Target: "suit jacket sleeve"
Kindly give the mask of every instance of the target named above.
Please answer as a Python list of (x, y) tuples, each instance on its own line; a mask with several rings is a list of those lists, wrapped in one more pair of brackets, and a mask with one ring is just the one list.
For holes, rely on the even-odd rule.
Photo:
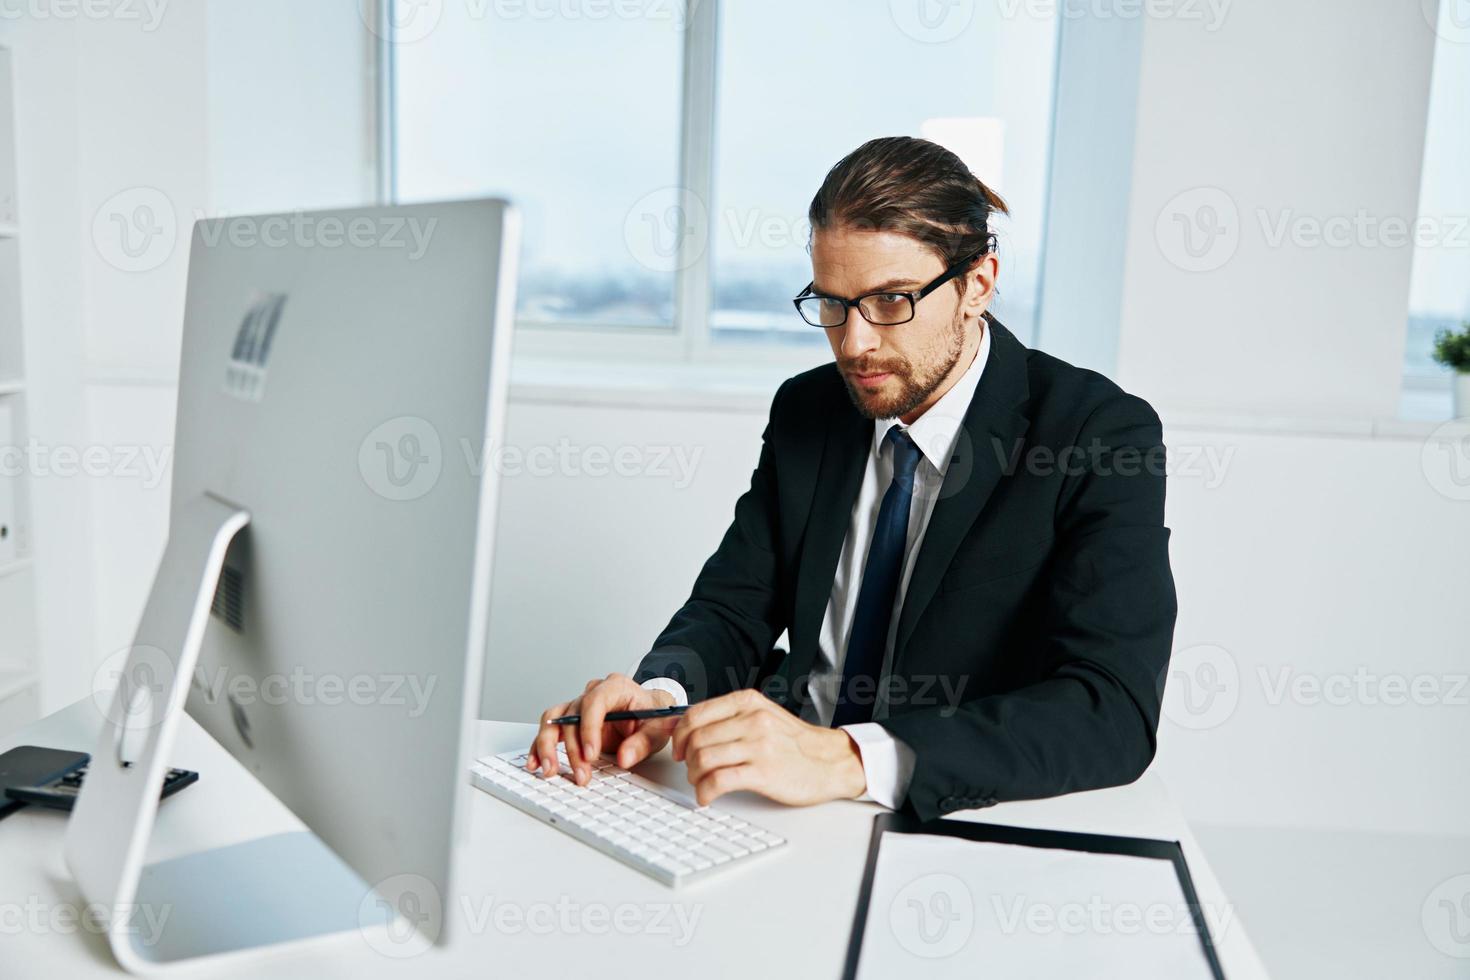
[(1081, 460), (1066, 471), (1057, 502), (1057, 546), (1043, 585), (1046, 628), (1033, 649), (1006, 651), (1006, 657), (1039, 658), (1043, 680), (1015, 690), (943, 707), (917, 710), (889, 718), (881, 724), (915, 751), (916, 763), (905, 804), (925, 820), (955, 810), (1121, 784), (1137, 779), (1152, 760), (1176, 612), (1176, 598), (1168, 557), (1168, 530), (1164, 525), (1164, 451), (1159, 418), (1143, 400), (1119, 394), (1100, 405), (1083, 425), (1076, 440)]
[(757, 465), (748, 488), (737, 501), (733, 520), (717, 549), (701, 569), (689, 597), (657, 639), (652, 651), (644, 657), (634, 678), (641, 683), (651, 677), (668, 676), (682, 684), (691, 703), (753, 685), (762, 660), (787, 626), (789, 605), (782, 598), (783, 574), (779, 557), (777, 475), (771, 435), (787, 384), (783, 384), (774, 397)]

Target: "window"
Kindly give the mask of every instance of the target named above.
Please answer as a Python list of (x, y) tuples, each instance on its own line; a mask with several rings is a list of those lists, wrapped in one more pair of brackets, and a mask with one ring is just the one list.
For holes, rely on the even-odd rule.
[(536, 4), (445, 3), (436, 26), (423, 37), (395, 46), (395, 143), (397, 199), (406, 202), (500, 194), (520, 205), (525, 220), (518, 308), (521, 322), (672, 328), (674, 277), (655, 251), (643, 262), (627, 247), (624, 225), (633, 203), (650, 192), (677, 184), (682, 33), (667, 21), (535, 17)]
[[(436, 29), (394, 45), (393, 139), (398, 200), (412, 201), (496, 193), (520, 202), (527, 218), (518, 319), (533, 328), (580, 328), (623, 339), (632, 332), (665, 336), (670, 354), (736, 356), (825, 344), (822, 332), (801, 323), (789, 300), (810, 279), (805, 214), (811, 197), (830, 165), (865, 140), (879, 135), (918, 134), (948, 145), (1006, 198), (1015, 216), (999, 225), (1002, 274), (996, 313), (1024, 339), (1034, 332), (1051, 127), (1057, 29), (1056, 17), (983, 5), (956, 5), (944, 19), (907, 22), (889, 2), (853, 4), (834, 17), (831, 7), (760, 0), (605, 4), (526, 1), (512, 4), (445, 4)], [(539, 340), (555, 345), (568, 330), (541, 329)]]
[(851, 4), (835, 19), (829, 6), (766, 0), (722, 4), (714, 182), (718, 215), (714, 244), (712, 330), (717, 341), (793, 339), (824, 343), (822, 335), (793, 317), (790, 299), (811, 278), (805, 217), (810, 200), (829, 167), (870, 137), (907, 134), (929, 138), (958, 153), (981, 179), (1002, 193), (1016, 218), (999, 226), (1002, 275), (996, 314), (1024, 339), (1033, 336), (1052, 111), (1056, 24), (1048, 18), (1002, 17), (1002, 5), (974, 5), (974, 20), (955, 38), (906, 34), (885, 3)]
[[(1430, 358), (1435, 333), (1470, 320), (1470, 66), (1470, 25), (1452, 20), (1457, 0), (1443, 0), (1442, 19), (1435, 52), (1410, 299), (1406, 349), (1406, 401), (1415, 402), (1415, 392), (1443, 382), (1447, 373)], [(1443, 414), (1442, 405), (1432, 411), (1408, 409), (1410, 415)]]

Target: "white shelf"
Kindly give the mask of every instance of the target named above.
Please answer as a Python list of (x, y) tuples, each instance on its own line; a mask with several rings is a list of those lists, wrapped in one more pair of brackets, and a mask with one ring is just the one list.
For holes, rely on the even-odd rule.
[(19, 237), (19, 229), (17, 224), (0, 222), (0, 239), (13, 239)]
[(23, 393), (25, 389), (25, 382), (22, 380), (0, 380), (0, 396)]

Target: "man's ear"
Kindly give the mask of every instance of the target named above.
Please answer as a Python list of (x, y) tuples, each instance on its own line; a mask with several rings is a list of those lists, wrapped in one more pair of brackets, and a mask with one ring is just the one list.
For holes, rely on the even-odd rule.
[(994, 297), (998, 278), (999, 267), (997, 253), (989, 252), (981, 257), (966, 275), (967, 289), (962, 305), (964, 315), (978, 317), (983, 314)]

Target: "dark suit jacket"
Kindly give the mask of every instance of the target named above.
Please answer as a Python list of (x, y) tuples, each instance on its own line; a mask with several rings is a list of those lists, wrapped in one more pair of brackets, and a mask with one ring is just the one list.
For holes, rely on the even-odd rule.
[[(904, 806), (925, 819), (960, 809), (1126, 783), (1140, 776), (1152, 759), (1176, 611), (1164, 515), (1164, 453), (1159, 419), (1149, 405), (1101, 376), (1026, 347), (993, 319), (991, 350), (918, 554), (901, 609), (887, 688), (892, 698), (881, 724), (916, 753), (916, 766)], [(682, 681), (695, 701), (755, 685), (798, 714), (809, 697), (806, 679), (818, 654), (818, 634), (871, 445), (873, 423), (857, 413), (834, 364), (786, 380), (774, 397), (757, 468), (722, 541), (637, 673), (637, 680), (661, 674)], [(763, 678), (761, 668), (781, 633), (789, 629), (791, 651)]]

